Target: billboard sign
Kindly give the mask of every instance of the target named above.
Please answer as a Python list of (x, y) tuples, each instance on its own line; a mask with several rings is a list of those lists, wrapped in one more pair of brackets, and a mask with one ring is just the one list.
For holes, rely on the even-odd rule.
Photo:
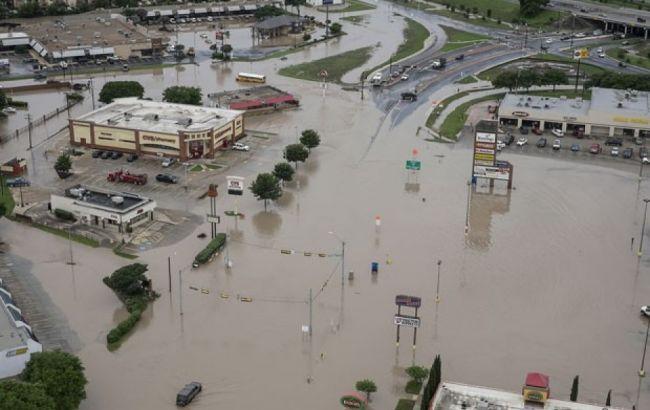
[(421, 306), (421, 299), (422, 298), (413, 296), (405, 295), (396, 295), (395, 300), (395, 304), (399, 306), (418, 308)]
[(488, 166), (474, 166), (474, 176), (478, 177), (495, 179), (500, 180), (509, 180), (510, 176), (510, 173), (508, 168)]
[(395, 315), (394, 318), (394, 324), (400, 326), (405, 326), (417, 328), (420, 327), (420, 319), (419, 317), (404, 315)]
[(227, 186), (228, 194), (233, 195), (243, 195), (244, 185), (244, 178), (236, 176), (227, 176)]
[(412, 170), (417, 171), (421, 170), (421, 161), (417, 160), (407, 160), (406, 163), (406, 170)]
[(496, 134), (494, 133), (476, 132), (475, 142), (492, 143), (496, 143)]
[(574, 59), (588, 59), (590, 54), (588, 49), (584, 48), (580, 49), (575, 49), (573, 55)]

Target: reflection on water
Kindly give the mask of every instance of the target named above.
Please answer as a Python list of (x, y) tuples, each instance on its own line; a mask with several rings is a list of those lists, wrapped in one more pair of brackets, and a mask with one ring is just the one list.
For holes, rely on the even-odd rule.
[(466, 244), (472, 249), (483, 251), (487, 251), (490, 247), (492, 242), (491, 235), (491, 228), (493, 215), (504, 215), (510, 210), (511, 192), (504, 188), (479, 185), (472, 187), (469, 208), (469, 231), (466, 237)]
[(278, 231), (282, 223), (282, 218), (279, 213), (271, 211), (261, 211), (254, 215), (252, 219), (253, 225), (258, 233), (265, 236), (274, 236)]

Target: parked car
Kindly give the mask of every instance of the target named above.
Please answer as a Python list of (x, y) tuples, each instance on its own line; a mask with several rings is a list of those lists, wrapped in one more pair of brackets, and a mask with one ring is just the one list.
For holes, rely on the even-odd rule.
[(570, 148), (571, 151), (574, 152), (579, 152), (581, 150), (581, 146), (578, 144), (572, 144)]
[(178, 181), (178, 177), (173, 175), (162, 173), (164, 174), (160, 174), (156, 175), (156, 180), (160, 182), (172, 184), (176, 184)]
[(507, 134), (507, 137), (505, 141), (505, 144), (509, 146), (510, 145), (514, 142), (515, 138), (512, 134)]
[(639, 158), (642, 159), (648, 156), (648, 151), (646, 147), (640, 147), (639, 150)]
[(96, 150), (92, 152), (92, 158), (97, 158), (101, 157), (104, 152), (103, 150)]
[(601, 153), (602, 149), (602, 147), (598, 144), (595, 143), (590, 146), (589, 151), (592, 154), (597, 154)]
[(551, 133), (557, 137), (564, 137), (564, 132), (562, 130), (558, 129), (553, 129)]
[(461, 55), (457, 55), (455, 58), (455, 60), (460, 61), (464, 59), (464, 54), (459, 54)]
[(524, 135), (528, 134), (529, 131), (527, 127), (523, 127), (523, 126), (519, 128), (519, 130), (522, 135)]
[(183, 387), (179, 393), (177, 394), (176, 403), (177, 406), (183, 407), (191, 403), (194, 398), (202, 391), (202, 385), (197, 382), (191, 382)]
[(409, 78), (410, 77), (406, 74), (405, 74), (401, 76), (401, 80), (403, 81), (407, 81)]
[(618, 156), (619, 154), (619, 147), (615, 146), (611, 148), (610, 155), (613, 156)]
[(122, 157), (123, 156), (122, 152), (116, 151), (115, 151), (111, 153), (111, 159), (116, 160)]
[(528, 139), (525, 137), (520, 137), (517, 141), (517, 146), (523, 146), (527, 144), (528, 143)]
[(501, 151), (506, 146), (505, 142), (501, 141), (497, 141), (496, 147), (497, 151)]
[(584, 128), (574, 128), (572, 132), (572, 135), (577, 138), (581, 140), (584, 136)]
[(6, 180), (6, 184), (7, 186), (12, 188), (19, 187), (23, 187), (30, 186), (30, 182), (23, 177), (18, 177), (16, 178), (11, 178)]
[(128, 161), (126, 162), (133, 162), (138, 159), (138, 155), (133, 153), (132, 153), (128, 155), (126, 160)]
[(108, 159), (111, 155), (111, 151), (103, 151), (100, 157), (102, 158), (100, 159)]
[(541, 128), (535, 127), (533, 129), (532, 127), (532, 132), (537, 135), (541, 135), (543, 134), (543, 130), (539, 129)]
[(555, 139), (552, 146), (553, 150), (560, 150), (561, 148), (561, 141), (559, 139)]
[(643, 139), (639, 137), (635, 138), (635, 144), (638, 145), (642, 145), (643, 143)]
[(621, 146), (623, 145), (623, 141), (622, 138), (614, 137), (608, 137), (606, 140), (605, 145), (608, 146)]
[(161, 165), (166, 168), (169, 167), (175, 163), (177, 161), (173, 158), (166, 158), (162, 161)]
[(250, 147), (249, 146), (242, 143), (236, 142), (238, 143), (234, 143), (232, 147), (233, 150), (242, 151), (249, 151), (250, 149)]
[(547, 139), (545, 138), (541, 138), (537, 141), (536, 145), (538, 148), (542, 148), (546, 146), (547, 144)]
[(626, 159), (628, 159), (632, 158), (633, 154), (633, 148), (625, 148), (622, 153), (622, 157)]

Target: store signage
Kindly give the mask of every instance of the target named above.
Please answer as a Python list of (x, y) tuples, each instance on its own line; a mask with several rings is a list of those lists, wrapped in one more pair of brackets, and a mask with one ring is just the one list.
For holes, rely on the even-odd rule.
[(491, 166), (495, 163), (493, 161), (477, 160), (474, 161), (475, 166)]
[(494, 150), (493, 148), (489, 149), (483, 148), (477, 148), (479, 147), (475, 148), (475, 153), (489, 154), (494, 155)]
[(480, 148), (495, 149), (495, 144), (493, 143), (486, 143), (479, 142), (475, 143), (475, 148)]
[(577, 117), (573, 117), (565, 116), (564, 115), (563, 120), (568, 121), (576, 121), (577, 119)]
[(364, 400), (360, 398), (353, 395), (346, 395), (342, 397), (341, 396), (340, 402), (343, 407), (350, 409), (364, 409), (366, 408), (366, 404)]
[(613, 120), (617, 122), (633, 123), (640, 124), (650, 124), (650, 120), (646, 118), (633, 118), (616, 116), (612, 118), (614, 119)]
[(208, 223), (220, 223), (220, 216), (208, 214), (207, 213), (206, 218)]
[(509, 168), (504, 168), (488, 166), (474, 166), (474, 176), (478, 177), (482, 177), (500, 180), (509, 180)]
[(397, 306), (401, 306), (419, 308), (421, 305), (421, 299), (422, 298), (413, 296), (405, 295), (396, 295), (395, 299), (395, 303)]
[(420, 327), (420, 319), (419, 317), (404, 315), (395, 315), (394, 318), (394, 324), (400, 326), (405, 326), (417, 328)]
[(495, 159), (495, 155), (492, 153), (475, 153), (475, 160), (492, 161), (492, 163), (493, 163)]
[(236, 176), (227, 176), (227, 184), (228, 194), (233, 195), (243, 195), (244, 185), (244, 178)]
[(162, 142), (176, 145), (177, 141), (175, 139), (169, 138), (165, 138), (158, 136), (148, 135), (144, 134), (141, 138), (146, 141), (158, 142)]
[(477, 132), (476, 135), (475, 140), (476, 142), (491, 143), (496, 143), (496, 134), (492, 133), (487, 133)]
[(515, 111), (511, 114), (514, 116), (521, 117), (528, 117), (529, 115), (529, 113), (522, 111)]

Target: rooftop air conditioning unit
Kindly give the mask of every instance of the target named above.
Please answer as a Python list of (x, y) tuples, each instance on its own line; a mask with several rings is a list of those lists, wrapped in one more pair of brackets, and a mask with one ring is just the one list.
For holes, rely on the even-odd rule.
[(118, 205), (122, 204), (124, 202), (124, 198), (121, 196), (115, 196), (111, 197), (112, 204)]

